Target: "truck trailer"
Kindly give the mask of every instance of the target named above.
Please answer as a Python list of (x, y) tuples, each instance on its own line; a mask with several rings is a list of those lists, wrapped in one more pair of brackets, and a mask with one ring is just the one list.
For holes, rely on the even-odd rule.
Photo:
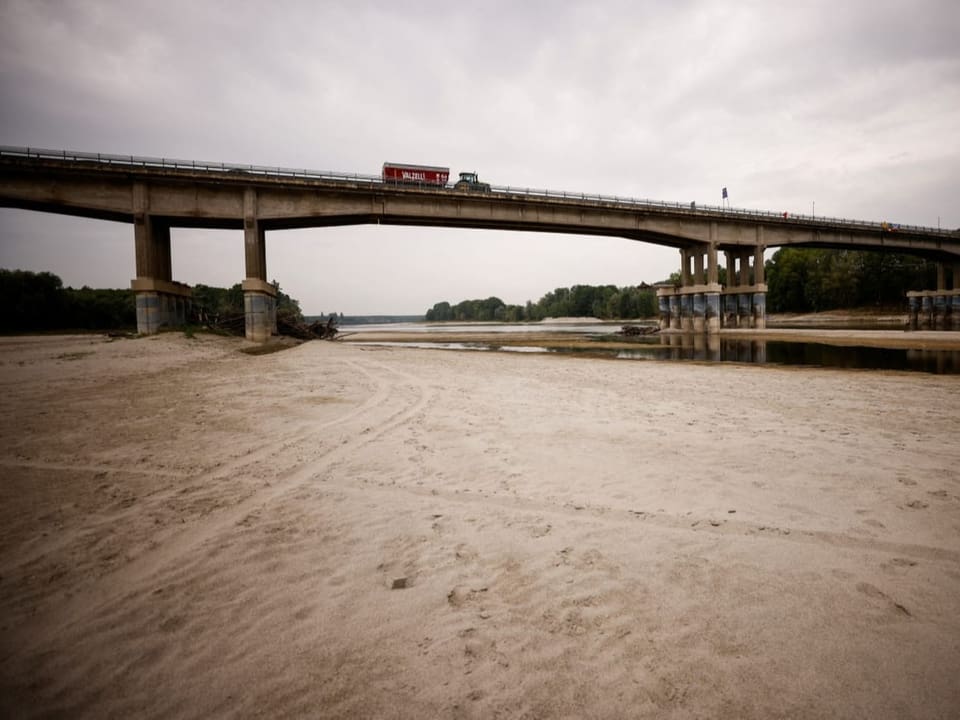
[(382, 175), (383, 181), (393, 183), (407, 183), (445, 186), (449, 178), (449, 168), (433, 166), (415, 165), (385, 162), (383, 166)]

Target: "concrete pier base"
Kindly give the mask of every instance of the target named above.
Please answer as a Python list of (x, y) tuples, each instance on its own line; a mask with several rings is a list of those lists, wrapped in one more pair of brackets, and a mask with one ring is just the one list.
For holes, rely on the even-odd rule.
[(728, 286), (722, 293), (721, 301), (723, 309), (722, 326), (726, 328), (750, 328), (761, 329), (765, 328), (767, 319), (766, 302), (767, 286), (763, 284)]
[(921, 329), (940, 329), (947, 330), (960, 329), (960, 289), (944, 290), (911, 291), (907, 293), (909, 313), (909, 327), (914, 330)]
[(720, 300), (721, 296), (719, 292), (709, 292), (704, 294), (705, 302), (705, 328), (708, 334), (713, 334), (718, 333), (721, 327), (721, 321)]
[(692, 328), (695, 333), (703, 333), (705, 330), (706, 308), (703, 293), (697, 292), (692, 295), (692, 313), (693, 323)]
[(691, 294), (682, 294), (680, 297), (681, 319), (681, 330), (688, 332), (693, 332), (693, 300)]
[(722, 286), (716, 282), (683, 287), (662, 287), (657, 290), (660, 330), (677, 330), (694, 333), (718, 333), (721, 326), (721, 296)]
[(669, 328), (670, 315), (669, 308), (669, 298), (663, 295), (658, 294), (658, 326), (661, 331)]
[(670, 322), (669, 328), (677, 330), (681, 329), (681, 322), (680, 299), (678, 295), (674, 294), (669, 296)]
[(766, 313), (765, 302), (766, 292), (754, 292), (752, 298), (752, 327), (756, 329), (764, 329), (766, 326)]
[(277, 333), (276, 302), (276, 289), (268, 283), (257, 279), (248, 278), (241, 283), (244, 294), (245, 322), (245, 335), (247, 339), (256, 342), (264, 342)]
[(732, 294), (724, 294), (722, 297), (723, 309), (722, 326), (729, 328), (735, 328), (738, 326), (737, 321), (737, 302), (736, 295)]
[(751, 321), (753, 316), (751, 304), (751, 294), (742, 292), (737, 294), (737, 307), (738, 323), (739, 327), (748, 328), (753, 326)]
[(137, 330), (139, 334), (154, 334), (165, 328), (182, 326), (187, 323), (191, 304), (192, 291), (188, 285), (145, 277), (138, 277), (131, 281), (131, 286), (136, 295)]

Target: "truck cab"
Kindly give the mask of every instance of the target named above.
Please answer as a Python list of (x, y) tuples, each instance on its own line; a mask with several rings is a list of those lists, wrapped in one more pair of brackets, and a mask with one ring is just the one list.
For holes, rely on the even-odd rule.
[(491, 191), (491, 187), (489, 183), (480, 182), (476, 172), (459, 172), (459, 180), (454, 184), (454, 189), (459, 190), (463, 190), (489, 192)]

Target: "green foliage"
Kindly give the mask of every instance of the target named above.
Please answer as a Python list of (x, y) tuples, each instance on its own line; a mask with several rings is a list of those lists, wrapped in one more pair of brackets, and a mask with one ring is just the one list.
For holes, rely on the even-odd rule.
[(131, 328), (136, 326), (135, 298), (132, 290), (94, 289), (84, 287), (80, 289), (64, 288), (61, 279), (52, 273), (0, 269), (0, 302), (5, 311), (0, 315), (0, 332), (14, 332), (67, 329), (90, 329), (95, 330)]
[[(129, 289), (64, 288), (61, 278), (51, 273), (0, 269), (0, 302), (5, 311), (0, 315), (0, 332), (18, 332), (75, 329), (102, 330), (136, 328), (136, 294)], [(240, 283), (228, 288), (219, 288), (197, 284), (193, 289), (193, 306), (195, 311), (202, 311), (210, 320), (235, 316), (244, 314), (244, 294)], [(278, 283), (273, 282), (277, 295), (277, 315), (292, 322), (304, 322), (298, 301), (283, 293)]]
[(799, 248), (786, 247), (777, 251), (764, 266), (768, 288), (767, 307), (772, 312), (815, 312), (840, 308), (874, 306), (903, 306), (906, 291), (936, 286), (936, 265), (930, 261), (908, 255), (870, 251)]
[[(207, 317), (212, 319), (223, 318), (244, 314), (244, 294), (241, 284), (238, 283), (229, 288), (220, 288), (197, 284), (192, 288), (193, 296), (193, 305), (196, 311), (201, 312)], [(272, 284), (277, 293), (277, 311), (278, 317), (294, 323), (300, 323), (304, 321), (299, 302), (282, 291), (278, 282), (274, 280)]]
[(452, 321), (501, 321), (505, 322), (538, 321), (548, 317), (597, 317), (603, 319), (628, 319), (654, 316), (657, 312), (657, 302), (654, 288), (646, 285), (618, 288), (612, 285), (599, 286), (577, 285), (570, 288), (558, 288), (546, 294), (537, 302), (527, 301), (525, 305), (508, 305), (498, 298), (492, 297), (485, 300), (465, 300), (455, 305), (445, 301), (437, 303), (426, 313), (426, 320), (431, 322)]

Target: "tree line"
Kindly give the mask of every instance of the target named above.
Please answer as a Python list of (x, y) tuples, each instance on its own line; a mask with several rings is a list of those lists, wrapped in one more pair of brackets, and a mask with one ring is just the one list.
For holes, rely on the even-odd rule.
[(596, 286), (579, 284), (569, 288), (558, 288), (546, 294), (536, 303), (529, 301), (524, 305), (505, 304), (500, 298), (492, 297), (485, 299), (465, 300), (454, 305), (446, 301), (437, 303), (424, 314), (427, 321), (493, 321), (510, 322), (537, 321), (550, 317), (595, 317), (603, 319), (646, 318), (655, 316), (657, 312), (656, 288), (643, 284), (638, 286), (617, 287), (613, 285)]
[[(79, 289), (64, 287), (61, 278), (53, 273), (0, 269), (0, 306), (5, 309), (0, 315), (0, 332), (18, 332), (68, 330), (136, 330), (136, 294), (130, 289), (95, 289), (85, 286)], [(239, 283), (228, 289), (197, 284), (193, 289), (194, 322), (201, 309), (208, 319), (235, 317), (244, 314), (244, 299), (242, 287)], [(285, 294), (274, 281), (277, 292), (278, 315), (294, 322), (302, 322), (303, 318), (298, 301)]]
[(99, 330), (136, 328), (135, 298), (132, 290), (101, 289), (64, 287), (61, 279), (53, 273), (0, 269), (0, 305), (5, 309), (0, 315), (0, 332), (12, 332), (81, 329)]
[[(855, 250), (836, 250), (786, 247), (779, 249), (765, 264), (765, 278), (768, 286), (767, 307), (770, 312), (815, 312), (835, 309), (869, 307), (902, 308), (906, 303), (906, 291), (936, 288), (936, 264), (930, 260), (905, 254)], [(640, 319), (657, 316), (658, 307), (655, 287), (643, 284), (629, 287), (577, 285), (548, 292), (539, 301), (518, 305), (506, 304), (499, 298), (465, 300), (458, 303), (439, 302), (426, 312), (426, 321), (538, 321), (548, 317), (596, 317), (602, 319)], [(664, 283), (680, 285), (680, 273), (676, 272)], [(719, 268), (720, 284), (726, 284), (726, 268)]]
[(816, 312), (835, 309), (869, 307), (904, 308), (906, 304), (906, 291), (936, 288), (936, 264), (926, 259), (904, 254), (853, 250), (836, 250), (786, 247), (778, 250), (765, 264), (765, 275), (768, 287), (767, 307), (770, 312)]

